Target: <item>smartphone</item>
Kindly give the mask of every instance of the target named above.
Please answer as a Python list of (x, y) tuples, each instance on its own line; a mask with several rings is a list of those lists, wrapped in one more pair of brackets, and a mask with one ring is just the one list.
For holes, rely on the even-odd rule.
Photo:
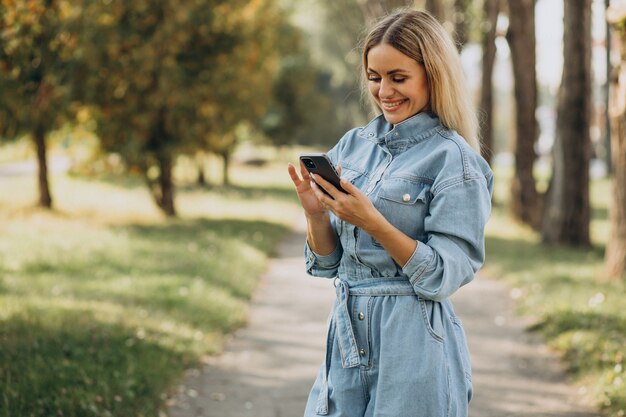
[[(332, 163), (325, 153), (307, 153), (300, 155), (300, 159), (309, 173), (312, 173), (320, 176), (330, 183), (339, 190), (345, 193), (346, 191), (341, 187), (340, 178)], [(320, 185), (320, 189), (328, 195), (329, 195)]]

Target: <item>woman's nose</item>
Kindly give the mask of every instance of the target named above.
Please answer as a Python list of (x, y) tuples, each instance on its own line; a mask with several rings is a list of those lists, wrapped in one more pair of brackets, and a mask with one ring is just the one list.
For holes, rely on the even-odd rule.
[(394, 91), (393, 87), (391, 84), (391, 82), (383, 79), (380, 83), (379, 95), (381, 98), (385, 98), (390, 97), (393, 95)]

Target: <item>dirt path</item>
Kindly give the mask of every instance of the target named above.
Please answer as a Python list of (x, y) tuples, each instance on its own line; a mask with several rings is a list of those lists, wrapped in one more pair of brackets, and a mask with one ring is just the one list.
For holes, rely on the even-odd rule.
[[(223, 355), (212, 359), (203, 370), (189, 370), (168, 412), (170, 417), (301, 417), (308, 394), (324, 355), (324, 340), (327, 316), (334, 297), (334, 291), (331, 280), (313, 278), (305, 275), (302, 256), (304, 232), (298, 229), (282, 243), (279, 257), (273, 260), (251, 304), (249, 326), (235, 334)], [(513, 304), (505, 287), (498, 282), (480, 277), (455, 295), (454, 304), (458, 315), (463, 321), (468, 336), (472, 358), (475, 395), (470, 407), (471, 417), (591, 417), (599, 415), (577, 405), (576, 391), (567, 385), (558, 360), (545, 349), (534, 335), (526, 333), (524, 321), (513, 314)]]

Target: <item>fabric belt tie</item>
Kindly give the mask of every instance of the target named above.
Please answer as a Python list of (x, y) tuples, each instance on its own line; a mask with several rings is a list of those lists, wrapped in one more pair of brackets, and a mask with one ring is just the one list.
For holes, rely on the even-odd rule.
[(360, 366), (360, 357), (348, 307), (349, 296), (353, 295), (360, 296), (416, 296), (413, 287), (406, 278), (385, 278), (381, 279), (366, 279), (351, 288), (346, 281), (339, 279), (335, 280), (336, 294), (336, 302), (329, 318), (325, 364), (325, 372), (323, 376), (321, 390), (316, 405), (316, 415), (327, 415), (329, 391), (328, 384), (328, 376), (331, 363), (333, 340), (337, 337), (343, 368), (352, 368)]

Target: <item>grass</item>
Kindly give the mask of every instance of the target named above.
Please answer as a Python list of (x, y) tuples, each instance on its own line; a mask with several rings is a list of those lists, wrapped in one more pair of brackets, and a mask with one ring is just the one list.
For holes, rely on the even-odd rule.
[[(502, 199), (506, 192), (504, 188), (496, 189), (496, 201), (494, 213), (488, 225), (486, 245), (488, 257), (485, 270), (491, 276), (504, 278), (511, 286), (511, 295), (518, 300), (521, 313), (532, 316), (536, 324), (531, 328), (542, 333), (550, 346), (561, 353), (568, 370), (576, 377), (580, 392), (591, 402), (598, 406), (610, 417), (626, 416), (626, 311), (624, 307), (626, 288), (624, 281), (612, 282), (602, 282), (603, 256), (609, 229), (608, 212), (610, 194), (609, 181), (599, 180), (592, 184), (591, 197), (594, 208), (591, 229), (593, 244), (592, 249), (574, 249), (563, 247), (546, 247), (540, 243), (540, 237), (528, 228), (513, 223), (508, 219)], [(506, 179), (500, 178), (500, 187), (506, 186)]]
[(176, 195), (180, 218), (168, 221), (155, 209), (141, 181), (116, 177), (98, 180), (56, 174), (51, 181), (56, 208), (52, 213), (31, 207), (35, 200), (34, 177), (0, 177), (0, 390), (0, 417), (55, 416), (162, 416), (169, 389), (175, 386), (185, 369), (199, 366), (204, 357), (221, 351), (225, 336), (246, 323), (246, 308), (257, 282), (281, 237), (287, 232), (298, 211), (295, 194), (290, 187), (284, 161), (257, 170), (242, 164), (232, 167), (234, 186), (206, 189), (184, 183)]
[[(248, 302), (266, 262), (298, 209), (285, 173), (286, 155), (279, 155), (280, 162), (259, 169), (240, 164), (232, 170), (233, 187), (200, 188), (190, 183), (194, 171), (182, 165), (176, 176), (183, 183), (176, 196), (180, 219), (166, 221), (153, 205), (142, 182), (134, 178), (106, 177), (96, 180), (58, 175), (51, 179), (57, 209), (51, 213), (30, 207), (36, 197), (33, 177), (0, 177), (0, 416), (159, 416), (168, 394), (185, 369), (198, 366), (204, 356), (220, 352), (225, 336), (245, 323)], [(511, 295), (518, 300), (521, 313), (535, 317), (534, 330), (542, 332), (551, 347), (561, 352), (570, 372), (576, 376), (581, 391), (613, 417), (626, 415), (626, 312), (624, 308), (625, 282), (606, 283), (601, 281), (604, 246), (608, 235), (608, 181), (595, 181), (592, 188), (593, 215), (592, 232), (594, 247), (584, 250), (542, 246), (536, 233), (506, 218), (507, 173), (499, 173), (494, 213), (488, 225), (486, 274), (505, 279), (511, 287)], [(12, 154), (27, 152), (19, 144), (12, 145)], [(13, 159), (0, 152), (0, 161)]]

